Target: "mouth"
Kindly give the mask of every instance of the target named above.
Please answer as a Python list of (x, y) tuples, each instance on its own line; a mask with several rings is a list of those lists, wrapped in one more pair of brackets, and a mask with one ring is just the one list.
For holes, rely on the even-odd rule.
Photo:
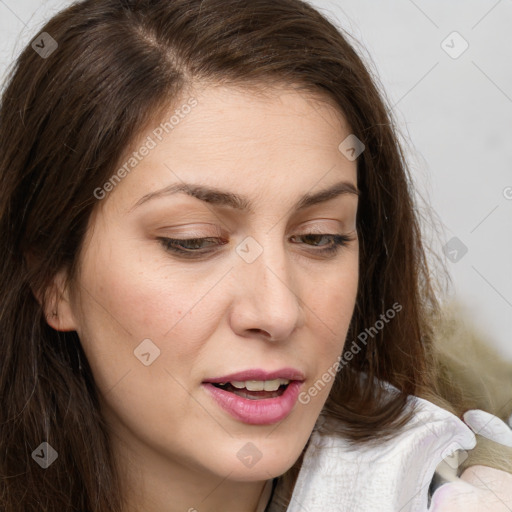
[(248, 370), (220, 377), (209, 379), (202, 383), (203, 388), (218, 406), (234, 418), (247, 424), (258, 425), (268, 425), (282, 420), (290, 414), (295, 406), (301, 389), (305, 380), (305, 376), (301, 371), (291, 368), (283, 368), (283, 369), (271, 372), (260, 369)]
[(237, 381), (222, 383), (212, 383), (212, 385), (222, 390), (250, 400), (259, 400), (279, 397), (284, 393), (291, 381), (287, 379), (276, 379), (269, 381)]

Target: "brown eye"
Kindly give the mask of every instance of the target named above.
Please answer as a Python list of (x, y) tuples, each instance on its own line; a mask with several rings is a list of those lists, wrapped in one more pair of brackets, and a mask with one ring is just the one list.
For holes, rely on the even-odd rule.
[(297, 235), (291, 238), (299, 238), (309, 240), (316, 240), (324, 238), (328, 238), (332, 241), (328, 244), (311, 244), (307, 243), (306, 245), (313, 245), (313, 247), (323, 247), (316, 251), (328, 255), (338, 253), (342, 246), (346, 246), (354, 238), (348, 235), (330, 234), (308, 233), (308, 234)]
[(199, 254), (204, 254), (212, 251), (213, 250), (206, 248), (217, 245), (224, 245), (220, 244), (212, 243), (206, 246), (203, 244), (207, 241), (215, 241), (220, 239), (213, 237), (182, 239), (162, 238), (159, 239), (165, 249), (176, 253), (188, 255)]
[[(199, 257), (214, 252), (216, 247), (228, 243), (227, 241), (219, 238), (213, 237), (182, 239), (178, 239), (163, 237), (158, 238), (158, 239), (166, 251), (169, 251), (177, 255), (190, 258)], [(354, 240), (354, 237), (348, 235), (332, 234), (306, 233), (291, 237), (292, 240), (301, 239), (306, 241), (304, 245), (314, 248), (314, 252), (327, 255), (334, 255), (338, 253), (341, 248)], [(326, 239), (330, 241), (329, 243), (314, 243), (321, 240)], [(215, 243), (220, 240), (222, 243)]]

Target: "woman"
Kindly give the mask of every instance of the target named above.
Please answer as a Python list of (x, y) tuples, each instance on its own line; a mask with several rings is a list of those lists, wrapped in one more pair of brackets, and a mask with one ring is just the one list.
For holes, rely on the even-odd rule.
[[(429, 425), (424, 413), (451, 419), (465, 451), (474, 447), (475, 437), (440, 395), (433, 342), (440, 309), (430, 277), (411, 194), (411, 181), (385, 105), (367, 70), (342, 34), (313, 8), (298, 0), (172, 0), (84, 0), (53, 17), (19, 57), (3, 95), (0, 119), (1, 231), (6, 249), (2, 269), (2, 364), (1, 375), (2, 511), (191, 511), (318, 510), (320, 485), (300, 503), (297, 496), (322, 473), (310, 465), (337, 453), (335, 469), (346, 470), (349, 453), (367, 454), (368, 472), (385, 445), (401, 458)], [(347, 497), (332, 482), (330, 507), (337, 510), (361, 510), (375, 499), (361, 477)], [(411, 479), (398, 497), (396, 484), (381, 509), (427, 506), (428, 488)], [(431, 483), (453, 433), (442, 423), (447, 442), (432, 449), (422, 481)], [(490, 464), (504, 482), (511, 465), (492, 460)], [(314, 455), (317, 440), (333, 443), (320, 458)], [(394, 478), (402, 472), (393, 456), (386, 460)], [(369, 503), (343, 501), (363, 496)]]

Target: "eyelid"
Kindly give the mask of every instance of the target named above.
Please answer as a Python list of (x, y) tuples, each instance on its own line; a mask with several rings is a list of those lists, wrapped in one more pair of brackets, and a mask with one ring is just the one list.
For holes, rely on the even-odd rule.
[[(301, 234), (305, 230), (310, 230), (315, 233), (324, 234), (328, 231), (341, 230), (350, 232), (355, 230), (355, 222), (346, 222), (346, 219), (321, 217), (297, 224), (291, 230), (295, 234), (298, 230)], [(193, 238), (216, 236), (228, 236), (224, 229), (217, 224), (205, 222), (207, 223), (194, 223), (163, 227), (162, 230), (167, 229), (172, 230), (172, 235), (186, 236)], [(335, 223), (338, 227), (325, 226), (325, 223)], [(344, 226), (348, 224), (352, 229), (345, 229)], [(206, 231), (202, 230), (202, 226), (206, 226)]]
[[(213, 243), (205, 248), (193, 249), (195, 248), (184, 248), (179, 245), (188, 242), (200, 242), (200, 244), (206, 241), (217, 240), (221, 240), (221, 238), (213, 237), (206, 237), (184, 238), (179, 239), (160, 237), (158, 239), (163, 248), (169, 253), (181, 260), (199, 261), (220, 255), (220, 247), (230, 242), (218, 244)], [(326, 245), (311, 245), (304, 242), (296, 244), (301, 245), (310, 246), (307, 250), (309, 254), (328, 259), (338, 257), (342, 250), (357, 240), (357, 230), (350, 233), (337, 233), (323, 232), (319, 233), (311, 232), (305, 232), (294, 235), (290, 238), (305, 238), (310, 236), (330, 239), (330, 243)]]
[(161, 229), (164, 230), (171, 230), (171, 234), (168, 236), (177, 236), (191, 238), (218, 237), (226, 236), (224, 232), (219, 226), (215, 224), (206, 223), (199, 226), (196, 224), (188, 224), (170, 227), (170, 226)]

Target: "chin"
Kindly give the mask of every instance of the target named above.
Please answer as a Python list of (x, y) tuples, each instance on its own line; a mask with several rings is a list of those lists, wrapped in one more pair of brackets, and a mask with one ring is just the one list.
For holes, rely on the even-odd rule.
[(230, 474), (229, 479), (231, 480), (243, 482), (268, 480), (279, 476), (287, 472), (295, 463), (302, 453), (303, 445), (291, 446), (286, 446), (283, 436), (282, 440), (265, 438), (260, 441), (256, 438), (242, 442), (230, 443), (237, 448), (229, 449), (229, 453), (225, 459), (225, 465), (220, 471), (223, 475)]

